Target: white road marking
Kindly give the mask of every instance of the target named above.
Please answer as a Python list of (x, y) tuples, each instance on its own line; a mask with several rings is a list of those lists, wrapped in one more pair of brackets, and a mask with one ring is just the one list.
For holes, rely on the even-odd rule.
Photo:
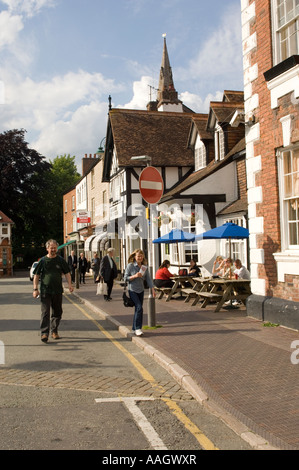
[(137, 406), (136, 401), (142, 401), (154, 400), (154, 397), (119, 397), (115, 398), (111, 398), (95, 399), (95, 402), (99, 403), (110, 402), (123, 402), (132, 415), (136, 423), (143, 433), (151, 445), (155, 450), (167, 450), (167, 448), (145, 416)]

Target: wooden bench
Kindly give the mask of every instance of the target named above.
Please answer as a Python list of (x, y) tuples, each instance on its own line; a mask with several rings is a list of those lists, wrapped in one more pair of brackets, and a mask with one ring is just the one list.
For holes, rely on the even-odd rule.
[(196, 305), (200, 299), (200, 292), (192, 288), (183, 288), (181, 291), (182, 293), (186, 295), (185, 303), (189, 302), (192, 297), (193, 299), (192, 306)]
[(215, 301), (215, 302), (219, 302), (222, 298), (222, 294), (220, 294), (209, 292), (202, 292), (198, 294), (204, 299), (204, 300), (201, 307), (204, 308), (205, 308), (208, 303)]
[(154, 288), (158, 295), (157, 299), (163, 299), (161, 298), (165, 295), (163, 294), (168, 295), (169, 295), (172, 290), (172, 288), (166, 287), (160, 287), (162, 288), (154, 286)]

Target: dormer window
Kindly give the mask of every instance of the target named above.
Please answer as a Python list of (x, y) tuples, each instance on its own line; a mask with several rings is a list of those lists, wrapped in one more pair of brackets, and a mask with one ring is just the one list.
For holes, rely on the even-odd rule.
[(221, 126), (217, 125), (215, 129), (214, 140), (215, 138), (215, 160), (218, 161), (223, 159), (225, 155), (225, 149), (224, 132)]
[(8, 235), (8, 224), (6, 223), (2, 223), (2, 235)]
[(195, 171), (197, 171), (201, 169), (206, 167), (206, 148), (203, 142), (201, 141), (200, 140), (195, 149)]

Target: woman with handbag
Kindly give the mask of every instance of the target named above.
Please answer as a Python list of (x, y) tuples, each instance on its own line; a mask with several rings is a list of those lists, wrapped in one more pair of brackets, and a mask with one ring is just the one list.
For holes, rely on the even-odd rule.
[(125, 272), (124, 279), (128, 284), (128, 289), (129, 295), (135, 306), (132, 331), (138, 336), (142, 336), (143, 312), (144, 286), (144, 280), (150, 289), (152, 289), (152, 294), (155, 298), (155, 292), (152, 280), (147, 267), (147, 263), (145, 259), (143, 251), (140, 249), (136, 249), (129, 257), (127, 266)]

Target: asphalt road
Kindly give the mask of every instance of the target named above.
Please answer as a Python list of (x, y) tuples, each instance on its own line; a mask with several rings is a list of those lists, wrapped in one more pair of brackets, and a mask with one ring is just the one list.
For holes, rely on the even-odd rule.
[(246, 450), (251, 448), (216, 417), (206, 411), (161, 367), (129, 340), (121, 336), (115, 326), (82, 304), (73, 296), (64, 297), (63, 308), (63, 318), (59, 332), (61, 339), (57, 341), (51, 340), (46, 344), (41, 343), (39, 329), (40, 301), (32, 298), (32, 285), (27, 274), (0, 280), (0, 415), (1, 429), (0, 450), (60, 450), (151, 451), (156, 450), (173, 451), (192, 451), (222, 449)]

